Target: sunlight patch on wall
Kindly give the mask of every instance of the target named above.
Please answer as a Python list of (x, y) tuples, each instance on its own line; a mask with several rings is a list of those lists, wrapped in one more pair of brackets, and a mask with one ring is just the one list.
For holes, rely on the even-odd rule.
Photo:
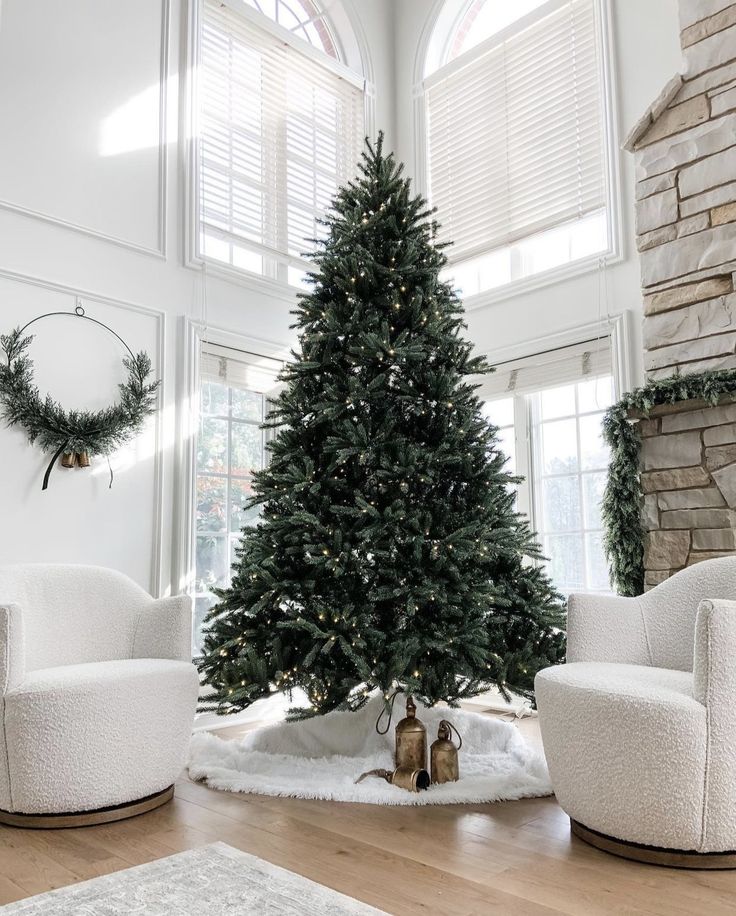
[(100, 127), (99, 152), (102, 157), (114, 156), (138, 150), (154, 148), (158, 146), (160, 141), (160, 85), (156, 83), (132, 97), (102, 120)]

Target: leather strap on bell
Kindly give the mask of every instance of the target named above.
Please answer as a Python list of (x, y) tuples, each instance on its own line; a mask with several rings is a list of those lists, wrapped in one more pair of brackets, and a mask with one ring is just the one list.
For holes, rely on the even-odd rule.
[[(386, 701), (376, 721), (375, 729), (378, 734), (383, 735), (387, 734), (391, 724), (393, 713), (394, 704), (397, 696), (400, 691), (396, 689), (390, 699), (390, 701)], [(388, 707), (389, 712), (387, 724), (385, 730), (381, 731), (379, 724), (384, 715), (385, 715)]]

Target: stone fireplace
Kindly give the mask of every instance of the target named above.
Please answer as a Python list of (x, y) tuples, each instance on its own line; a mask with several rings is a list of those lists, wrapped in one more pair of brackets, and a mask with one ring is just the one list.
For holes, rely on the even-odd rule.
[(650, 588), (680, 569), (706, 559), (733, 554), (736, 547), (736, 400), (715, 407), (694, 401), (654, 408), (646, 419), (639, 420), (642, 443), (642, 482), (644, 493), (644, 526), (647, 533), (645, 549), (645, 587)]
[[(735, 0), (679, 0), (683, 66), (635, 126), (624, 144), (636, 160), (636, 228), (643, 296), (644, 366), (649, 379), (713, 369), (736, 368), (736, 9)], [(736, 400), (713, 407), (699, 401), (655, 408), (646, 419), (641, 419), (644, 508), (646, 586), (651, 587), (679, 569), (706, 558), (733, 553), (736, 547)]]

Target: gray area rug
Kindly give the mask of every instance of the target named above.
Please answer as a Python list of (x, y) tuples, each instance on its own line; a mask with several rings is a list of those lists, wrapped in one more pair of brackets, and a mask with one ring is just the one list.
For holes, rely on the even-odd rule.
[(261, 916), (344, 916), (388, 916), (383, 912), (291, 872), (222, 843), (217, 843), (29, 898), (3, 907), (2, 916), (117, 916), (124, 913), (139, 916), (210, 916), (250, 914)]

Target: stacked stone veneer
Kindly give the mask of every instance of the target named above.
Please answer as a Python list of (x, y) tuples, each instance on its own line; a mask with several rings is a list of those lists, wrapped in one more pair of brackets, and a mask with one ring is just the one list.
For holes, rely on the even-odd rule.
[(681, 40), (684, 58), (682, 74), (675, 77), (631, 132), (625, 145), (636, 158), (636, 227), (644, 300), (643, 340), (645, 368), (650, 379), (676, 373), (736, 367), (736, 298), (734, 279), (736, 268), (736, 2), (732, 0), (680, 0)]
[[(635, 216), (643, 295), (644, 367), (650, 379), (710, 369), (736, 368), (736, 0), (679, 0), (683, 67), (631, 131), (625, 145), (636, 157)], [(643, 522), (645, 530), (645, 585), (650, 588), (676, 571), (701, 560), (736, 552), (736, 400), (713, 407), (694, 402), (658, 408), (640, 422), (642, 437)]]
[(644, 493), (644, 525), (647, 532), (645, 544), (645, 586), (651, 588), (678, 570), (701, 560), (733, 554), (736, 543), (736, 402), (722, 403), (715, 407), (692, 401), (684, 404), (655, 408), (639, 423), (642, 440), (642, 481)]

